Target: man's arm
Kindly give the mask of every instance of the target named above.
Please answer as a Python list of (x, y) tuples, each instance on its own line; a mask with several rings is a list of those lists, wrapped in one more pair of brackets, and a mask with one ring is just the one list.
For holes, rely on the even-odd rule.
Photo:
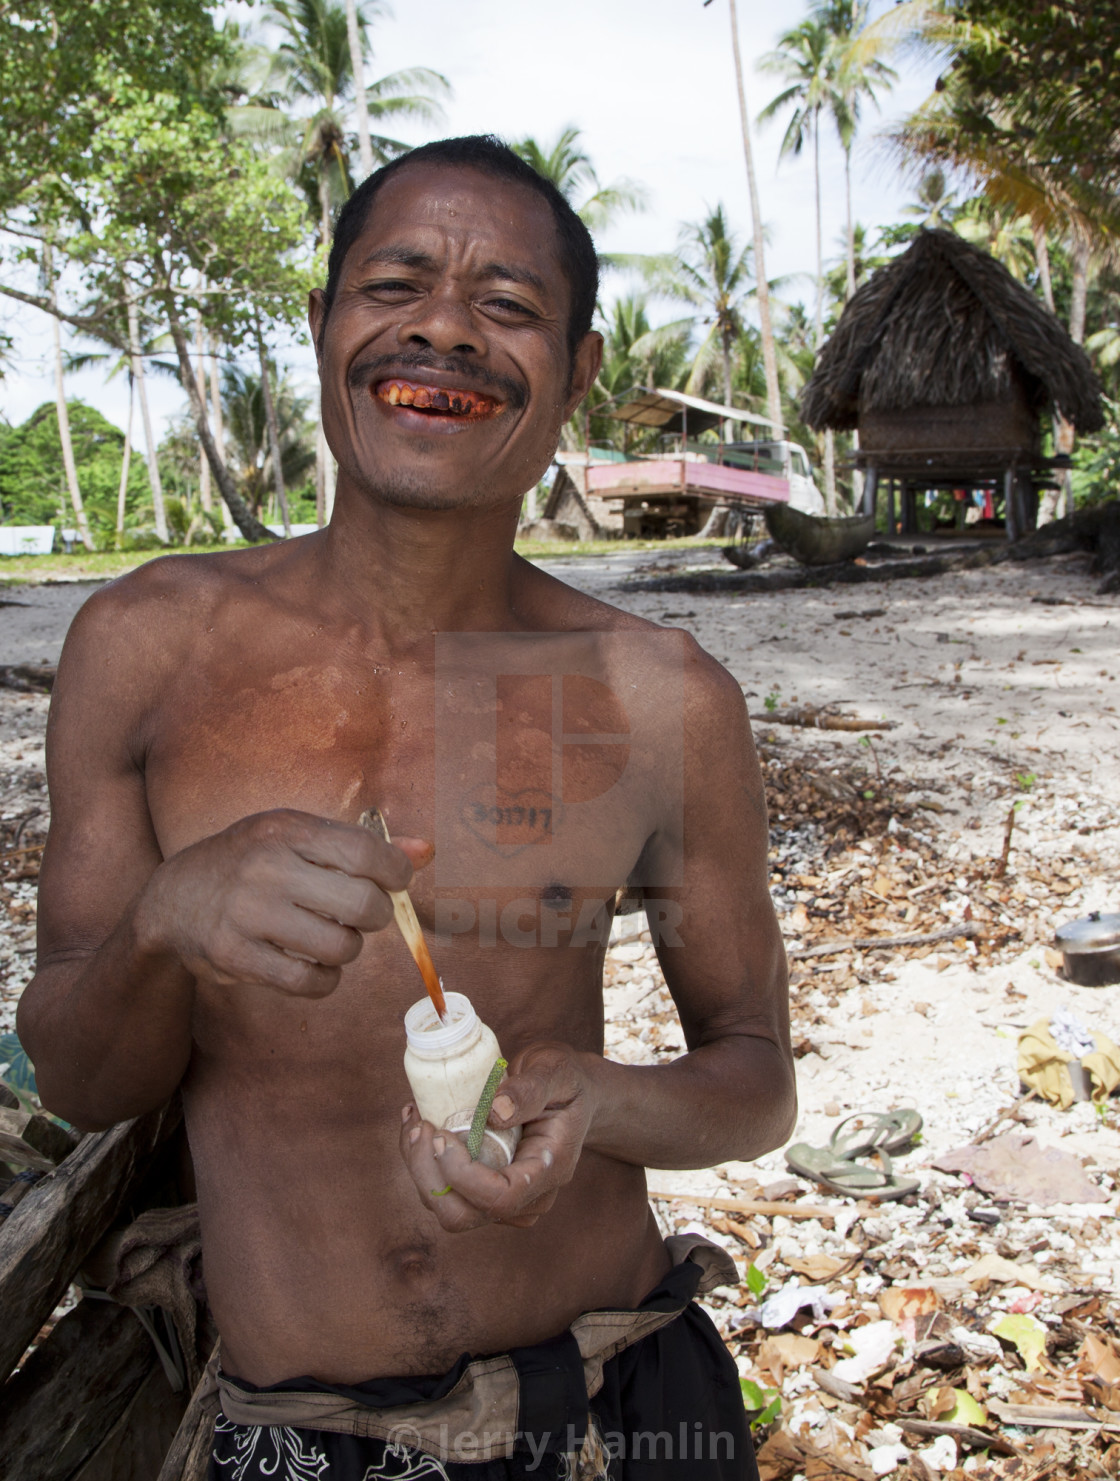
[[(647, 879), (680, 879), (673, 887), (646, 886), (647, 905), (678, 906), (664, 913), (681, 923), (658, 944), (659, 959), (682, 1021), (689, 1053), (667, 1066), (626, 1066), (560, 1045), (536, 1044), (514, 1059), (490, 1120), (496, 1125), (526, 1124), (522, 1140), (511, 1168), (499, 1173), (470, 1162), (461, 1144), (422, 1125), (414, 1110), (402, 1129), (402, 1148), (424, 1200), (448, 1229), (467, 1229), (492, 1220), (530, 1225), (552, 1202), (586, 1148), (638, 1165), (671, 1168), (704, 1167), (732, 1158), (750, 1159), (781, 1144), (792, 1128), (797, 1106), (790, 1037), (785, 951), (768, 891), (768, 835), (762, 782), (741, 691), (727, 672), (691, 643), (686, 662), (684, 716), (684, 837), (658, 835), (647, 856)], [(435, 1199), (431, 1193), (449, 1183), (453, 1192)]]
[(314, 999), (334, 991), (343, 965), (361, 952), (362, 931), (382, 928), (393, 916), (385, 889), (404, 887), (412, 872), (407, 856), (364, 829), (290, 811), (251, 816), (164, 861), (148, 807), (143, 766), (148, 722), (183, 655), (178, 655), (172, 603), (155, 608), (167, 576), (154, 571), (107, 589), (82, 608), (67, 638), (52, 699), (46, 748), (53, 817), (40, 876), (38, 969), (19, 1004), (18, 1027), (46, 1106), (82, 1128), (99, 1129), (159, 1105), (176, 1089), (189, 1064), (196, 983), (207, 982), (230, 992), (247, 982)]

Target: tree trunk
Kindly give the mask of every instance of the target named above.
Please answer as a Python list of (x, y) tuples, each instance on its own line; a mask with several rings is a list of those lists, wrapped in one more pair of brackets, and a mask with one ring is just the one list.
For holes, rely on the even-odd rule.
[(824, 456), (823, 460), (824, 488), (824, 497), (827, 515), (834, 517), (837, 513), (837, 492), (835, 472), (835, 459), (834, 434), (831, 427), (824, 432)]
[(764, 367), (767, 390), (768, 416), (773, 424), (775, 433), (780, 431), (783, 424), (775, 342), (770, 307), (769, 290), (765, 268), (763, 229), (751, 144), (737, 21), (736, 0), (729, 0), (733, 54), (737, 85), (743, 144), (753, 225), (754, 257)]
[(364, 78), (364, 64), (358, 20), (356, 0), (346, 0), (347, 30), (354, 86), (360, 156), (364, 179), (372, 173), (374, 165)]
[[(81, 494), (73, 451), (68, 411), (65, 395), (62, 352), (59, 319), (53, 310), (50, 314), (54, 354), (57, 417), (65, 477), (80, 539), (87, 550), (92, 552), (94, 547)], [(52, 252), (49, 245), (43, 245), (43, 269), (52, 310), (57, 308)]]
[(244, 538), (250, 541), (272, 540), (274, 536), (251, 512), (238, 492), (228, 469), (219, 457), (207, 420), (198, 387), (184, 328), (175, 308), (171, 293), (168, 289), (164, 294), (165, 307), (180, 369), (180, 381), (188, 397), (193, 418), (215, 480), (237, 526)]
[(851, 149), (849, 144), (845, 149), (846, 223), (846, 296), (849, 301), (856, 291), (855, 248), (851, 188)]
[(823, 331), (823, 262), (822, 219), (819, 140), (820, 109), (814, 113), (813, 135), (816, 226), (816, 302), (814, 322), (814, 352), (819, 353)]
[(118, 494), (116, 530), (118, 545), (123, 534), (126, 509), (127, 488), (130, 468), (135, 391), (134, 374), (129, 370), (129, 404), (124, 447), (122, 459), (122, 468)]
[[(1088, 272), (1090, 251), (1088, 241), (1079, 236), (1074, 242), (1072, 261), (1073, 266), (1069, 332), (1075, 344), (1083, 345), (1085, 334)], [(1072, 423), (1059, 416), (1055, 436), (1055, 451), (1061, 454), (1072, 455), (1075, 444), (1075, 430)], [(1061, 486), (1057, 512), (1068, 517), (1073, 511), (1072, 473), (1070, 469), (1063, 469), (1060, 475)]]
[(327, 521), (325, 493), (325, 475), (326, 461), (329, 453), (326, 447), (320, 408), (316, 437), (316, 517), (319, 528), (323, 528)]
[[(195, 348), (197, 363), (196, 379), (202, 404), (205, 412), (206, 381), (203, 329), (201, 309), (196, 319)], [(204, 453), (200, 446), (200, 481), (199, 490), (201, 506), (204, 512), (209, 513), (213, 506), (210, 469)]]
[(289, 506), (283, 476), (278, 421), (270, 381), (268, 364), (264, 340), (258, 314), (255, 318), (255, 326), (261, 377), (262, 392), (273, 468), (273, 480), (285, 534), (289, 539), (292, 534)]
[(157, 449), (153, 433), (146, 391), (145, 373), (140, 348), (138, 312), (135, 301), (130, 295), (128, 301), (128, 317), (129, 349), (133, 376), (140, 405), (142, 424), (144, 429), (149, 481), (153, 500), (154, 521), (157, 537), (162, 543), (168, 543), (169, 535), (161, 480), (158, 467)]
[(730, 342), (730, 336), (725, 332), (721, 332), (721, 342), (722, 364), (724, 387), (725, 405), (732, 406), (732, 366)]
[[(209, 337), (209, 376), (211, 413), (215, 442), (221, 462), (228, 463), (224, 437), (224, 429), (215, 336), (211, 333)], [(236, 529), (226, 501), (222, 498), (219, 503), (224, 530), (229, 531)]]
[(1032, 224), (1032, 233), (1041, 289), (1044, 301), (1051, 312), (1055, 312), (1055, 305), (1046, 231), (1044, 227)]

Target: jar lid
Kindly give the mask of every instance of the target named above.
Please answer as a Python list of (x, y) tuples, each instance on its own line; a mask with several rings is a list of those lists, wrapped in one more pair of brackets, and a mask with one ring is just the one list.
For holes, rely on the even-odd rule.
[(1103, 914), (1099, 911), (1091, 911), (1088, 916), (1067, 922), (1055, 932), (1055, 945), (1064, 952), (1074, 954), (1102, 951), (1120, 948), (1120, 914)]
[(441, 1022), (430, 999), (426, 997), (413, 1004), (405, 1013), (404, 1024), (408, 1046), (419, 1054), (432, 1057), (442, 1057), (446, 1052), (469, 1036), (479, 1020), (469, 999), (462, 993), (446, 992), (444, 996), (447, 1008), (447, 1018)]

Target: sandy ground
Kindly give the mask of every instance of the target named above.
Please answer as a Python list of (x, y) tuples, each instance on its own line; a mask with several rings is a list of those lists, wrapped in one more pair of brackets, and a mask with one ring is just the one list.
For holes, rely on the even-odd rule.
[[(1022, 1364), (985, 1333), (985, 1323), (1009, 1310), (1032, 1310), (1056, 1343), (1086, 1310), (1105, 1333), (1117, 1330), (1111, 1294), (1120, 1280), (1120, 1116), (1081, 1104), (1064, 1113), (1033, 1101), (1018, 1111), (1016, 1128), (1077, 1156), (1107, 1201), (1050, 1208), (999, 1206), (997, 1227), (970, 1222), (970, 1212), (991, 1203), (958, 1177), (931, 1169), (935, 1157), (967, 1142), (1020, 1096), (1015, 1039), (1025, 1027), (1063, 1007), (1120, 1043), (1120, 986), (1094, 990), (1068, 984), (1047, 952), (1055, 925), (1093, 909), (1120, 910), (1120, 599), (1100, 596), (1080, 556), (904, 581), (760, 595), (672, 593), (642, 589), (647, 578), (713, 565), (711, 552), (593, 557), (543, 563), (564, 580), (655, 621), (685, 627), (733, 673), (747, 695), (769, 780), (807, 776), (877, 795), (890, 815), (875, 837), (837, 840), (826, 822), (771, 815), (773, 893), (793, 957), (792, 998), (801, 1108), (793, 1140), (821, 1144), (849, 1111), (915, 1106), (926, 1122), (921, 1142), (895, 1165), (921, 1185), (918, 1197), (880, 1206), (837, 1199), (805, 1184), (787, 1189), (783, 1152), (701, 1173), (650, 1172), (665, 1230), (699, 1228), (728, 1247), (744, 1272), (752, 1261), (775, 1289), (809, 1283), (813, 1257), (854, 1268), (819, 1280), (848, 1305), (829, 1322), (798, 1323), (836, 1356), (846, 1329), (880, 1319), (879, 1298), (890, 1285), (932, 1285), (970, 1303), (949, 1311), (981, 1391), (991, 1399), (1021, 1392)], [(951, 1466), (922, 1439), (924, 1462), (900, 1450), (906, 1404), (828, 1396), (792, 1358), (780, 1374), (784, 1431), (871, 1474), (942, 1474)], [(608, 963), (609, 1054), (628, 1062), (655, 1062), (679, 1055), (684, 1043), (640, 917), (620, 918)], [(0, 690), (0, 821), (7, 850), (40, 840), (47, 821), (42, 781), (45, 699)], [(65, 627), (89, 588), (26, 588), (3, 593), (27, 606), (0, 609), (0, 663), (55, 660)], [(0, 922), (0, 1030), (8, 1027), (33, 963), (33, 876), (9, 862)], [(812, 957), (797, 954), (816, 941), (909, 930), (982, 919), (991, 940)], [(773, 1382), (751, 1293), (727, 1287), (708, 1303), (746, 1375)], [(1105, 1475), (1084, 1431), (1004, 1428), (1025, 1455), (1046, 1441), (1060, 1474)], [(770, 713), (794, 703), (897, 724), (872, 736), (778, 726)], [(729, 1218), (702, 1200), (758, 1198), (760, 1189), (833, 1210), (828, 1218)], [(966, 1282), (977, 1257), (994, 1251), (1047, 1272), (1050, 1288)], [(994, 878), (1010, 808), (1018, 802), (1006, 877)], [(970, 1473), (1002, 1475), (1001, 1462), (972, 1458)], [(894, 1357), (913, 1363), (912, 1325)], [(764, 1474), (802, 1475), (793, 1460)]]

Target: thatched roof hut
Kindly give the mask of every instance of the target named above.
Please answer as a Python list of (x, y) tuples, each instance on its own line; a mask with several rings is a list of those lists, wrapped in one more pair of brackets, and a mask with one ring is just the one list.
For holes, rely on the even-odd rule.
[[(853, 296), (823, 351), (802, 398), (803, 419), (814, 429), (859, 429), (861, 446), (909, 447), (935, 451), (949, 434), (949, 447), (966, 444), (1004, 450), (1036, 445), (1038, 417), (1054, 409), (1083, 433), (1098, 429), (1103, 423), (1099, 386), (1088, 358), (1055, 317), (995, 259), (949, 231), (924, 229), (905, 253), (880, 270)], [(1003, 414), (962, 419), (961, 408), (1003, 408)], [(1023, 441), (1032, 420), (1034, 435)]]

